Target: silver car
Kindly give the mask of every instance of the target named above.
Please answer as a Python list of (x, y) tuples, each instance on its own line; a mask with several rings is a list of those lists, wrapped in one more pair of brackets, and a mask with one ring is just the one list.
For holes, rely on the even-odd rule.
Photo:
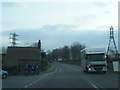
[(0, 68), (0, 76), (2, 76), (2, 80), (3, 79), (7, 78), (8, 74), (8, 72), (4, 70), (1, 70)]

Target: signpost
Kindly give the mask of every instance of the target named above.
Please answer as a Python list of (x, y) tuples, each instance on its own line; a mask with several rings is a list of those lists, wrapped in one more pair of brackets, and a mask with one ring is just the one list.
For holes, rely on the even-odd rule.
[(120, 68), (119, 64), (120, 65), (118, 61), (113, 61), (113, 71), (120, 71), (119, 68), (120, 70), (119, 66)]

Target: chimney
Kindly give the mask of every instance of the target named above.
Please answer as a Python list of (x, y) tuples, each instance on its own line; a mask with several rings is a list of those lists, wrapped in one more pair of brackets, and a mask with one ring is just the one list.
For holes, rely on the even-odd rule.
[(38, 47), (41, 51), (41, 41), (39, 39), (38, 43)]

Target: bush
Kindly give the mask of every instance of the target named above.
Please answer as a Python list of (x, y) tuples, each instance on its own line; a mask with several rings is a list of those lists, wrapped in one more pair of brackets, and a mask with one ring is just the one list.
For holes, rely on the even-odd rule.
[(41, 62), (41, 70), (45, 71), (44, 70), (44, 68), (48, 65), (48, 61), (46, 59), (42, 59)]

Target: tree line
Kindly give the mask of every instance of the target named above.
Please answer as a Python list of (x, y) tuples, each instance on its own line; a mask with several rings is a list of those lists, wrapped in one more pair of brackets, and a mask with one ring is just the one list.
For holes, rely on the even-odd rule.
[(85, 48), (85, 45), (79, 43), (79, 42), (75, 42), (70, 45), (72, 46), (69, 46), (65, 45), (64, 47), (60, 48), (53, 49), (52, 51), (48, 51), (47, 53), (47, 57), (48, 61), (61, 61), (65, 62), (70, 61), (75, 61), (73, 62), (78, 61), (80, 61), (81, 53), (80, 51)]

